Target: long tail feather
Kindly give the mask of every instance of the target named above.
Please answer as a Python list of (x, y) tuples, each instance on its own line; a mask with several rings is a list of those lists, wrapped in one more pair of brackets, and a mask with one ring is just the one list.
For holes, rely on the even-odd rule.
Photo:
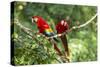
[(60, 50), (57, 46), (57, 43), (53, 41), (55, 40), (52, 41), (50, 38), (49, 40), (52, 45), (53, 45), (55, 50), (58, 54), (59, 55), (61, 56), (62, 54)]
[(62, 54), (60, 50), (54, 42), (54, 48), (58, 53), (59, 55), (63, 55)]
[(64, 47), (65, 51), (66, 52), (67, 52), (68, 57), (69, 55), (69, 51), (68, 44), (67, 40), (66, 35), (64, 35), (60, 37)]

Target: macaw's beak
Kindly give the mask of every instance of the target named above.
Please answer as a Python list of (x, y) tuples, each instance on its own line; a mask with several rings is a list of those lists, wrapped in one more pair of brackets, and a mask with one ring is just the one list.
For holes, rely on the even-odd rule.
[(36, 24), (35, 23), (33, 17), (32, 20), (32, 25)]
[(33, 24), (37, 23), (38, 19), (39, 18), (32, 18), (32, 24), (35, 25)]

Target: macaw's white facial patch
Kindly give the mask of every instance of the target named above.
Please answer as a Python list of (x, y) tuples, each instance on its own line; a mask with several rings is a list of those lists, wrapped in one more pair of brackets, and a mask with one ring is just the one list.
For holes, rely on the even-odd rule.
[(34, 21), (37, 22), (38, 20), (38, 18), (34, 18)]
[(32, 23), (36, 23), (38, 20), (38, 18), (32, 18)]

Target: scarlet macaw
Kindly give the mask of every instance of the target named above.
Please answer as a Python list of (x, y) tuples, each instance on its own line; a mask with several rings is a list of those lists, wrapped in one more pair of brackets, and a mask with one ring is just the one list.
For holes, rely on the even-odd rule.
[[(36, 23), (36, 24), (38, 28), (40, 34), (41, 33), (48, 37), (54, 36), (55, 35), (53, 31), (48, 24), (42, 17), (38, 16), (33, 16), (32, 19), (32, 23)], [(58, 55), (62, 55), (62, 54), (59, 48), (58, 48), (56, 43), (54, 42), (54, 49), (60, 54)], [(54, 41), (59, 41), (55, 38), (54, 39), (53, 37)]]
[[(56, 29), (58, 34), (62, 34), (64, 32), (69, 29), (69, 26), (65, 20), (61, 20), (56, 26)], [(62, 35), (61, 37), (60, 35), (60, 38), (63, 44), (65, 50), (65, 54), (68, 54), (65, 56), (69, 57), (69, 51), (67, 39), (66, 35)]]

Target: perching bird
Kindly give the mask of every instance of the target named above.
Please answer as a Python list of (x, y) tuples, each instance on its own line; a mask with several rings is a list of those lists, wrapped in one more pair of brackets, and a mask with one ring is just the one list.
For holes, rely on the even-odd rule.
[[(55, 35), (53, 31), (48, 24), (42, 17), (38, 16), (34, 16), (32, 17), (32, 21), (33, 25), (35, 22), (38, 28), (40, 34), (41, 33), (48, 37), (54, 36)], [(53, 38), (55, 42), (52, 44), (54, 44), (54, 48), (59, 54), (60, 55), (61, 55), (61, 51), (60, 50), (57, 46), (56, 41), (59, 41), (55, 38)]]
[[(56, 26), (56, 29), (58, 34), (62, 34), (64, 32), (69, 29), (69, 26), (65, 20), (61, 20)], [(67, 39), (66, 35), (62, 35), (61, 37), (60, 35), (60, 38), (63, 44), (65, 51), (65, 55), (66, 53), (68, 57), (69, 55), (69, 51)]]

